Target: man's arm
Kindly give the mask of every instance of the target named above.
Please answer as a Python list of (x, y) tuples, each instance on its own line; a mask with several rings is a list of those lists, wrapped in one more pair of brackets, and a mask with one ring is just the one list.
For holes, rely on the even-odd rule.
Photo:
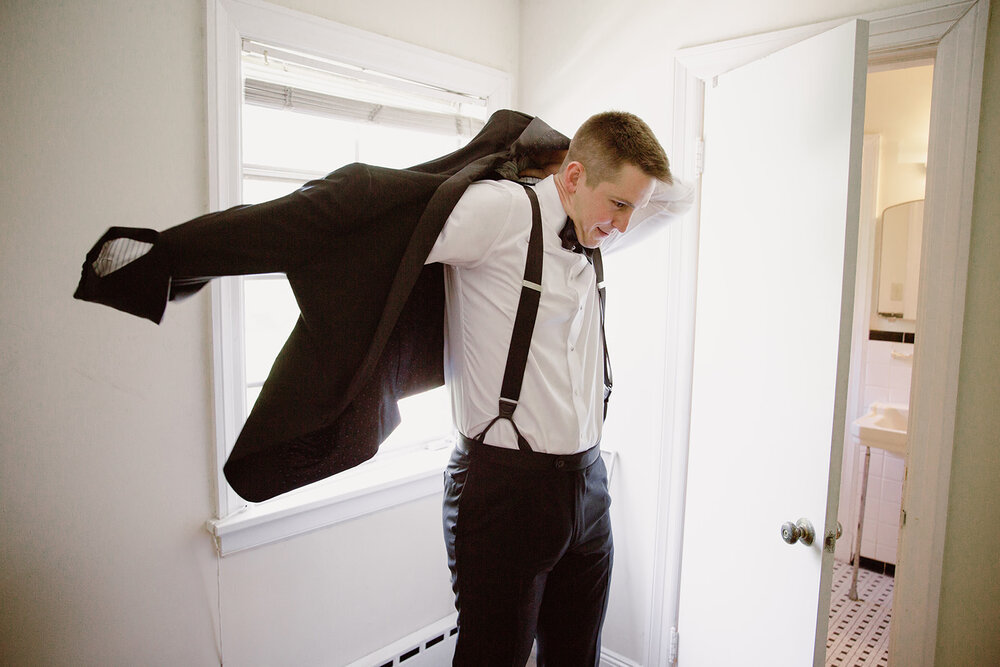
[(522, 195), (517, 199), (509, 181), (481, 181), (470, 185), (449, 216), (425, 263), (429, 264), (437, 262), (454, 266), (473, 267), (485, 260), (498, 240), (508, 233), (517, 210), (515, 202), (524, 199), (524, 206), (528, 207), (528, 200)]
[(601, 253), (615, 252), (639, 242), (663, 225), (680, 218), (692, 208), (696, 192), (695, 184), (683, 182), (675, 178), (671, 185), (658, 180), (653, 194), (646, 206), (634, 212), (625, 234), (616, 231), (601, 244)]
[[(240, 206), (201, 216), (161, 232), (147, 229), (112, 227), (90, 251), (83, 266), (75, 298), (107, 305), (159, 323), (168, 300), (176, 300), (200, 290), (212, 277), (277, 272), (290, 273), (318, 257), (343, 247), (351, 237), (369, 232), (370, 220), (423, 203), (442, 178), (433, 175), (352, 164), (346, 166), (283, 197), (259, 204)], [(405, 230), (387, 227), (386, 234), (403, 234)]]

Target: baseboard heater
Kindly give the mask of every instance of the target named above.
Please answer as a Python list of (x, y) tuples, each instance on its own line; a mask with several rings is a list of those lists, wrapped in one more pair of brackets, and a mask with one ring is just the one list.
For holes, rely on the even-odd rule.
[(445, 667), (451, 664), (457, 637), (457, 613), (454, 613), (352, 663), (347, 667)]
[[(447, 667), (451, 665), (457, 638), (457, 613), (453, 613), (371, 654), (350, 663), (347, 667)], [(603, 647), (600, 662), (601, 667), (640, 667), (636, 663)], [(533, 658), (528, 664), (535, 665)]]

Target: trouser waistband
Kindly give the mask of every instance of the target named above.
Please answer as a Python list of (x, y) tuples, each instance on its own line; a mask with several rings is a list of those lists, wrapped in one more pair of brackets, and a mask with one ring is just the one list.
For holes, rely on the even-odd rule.
[(471, 456), (484, 459), (497, 464), (525, 469), (540, 470), (581, 471), (592, 465), (600, 457), (600, 446), (597, 444), (585, 451), (567, 455), (561, 455), (536, 452), (528, 452), (485, 444), (461, 434), (456, 447)]

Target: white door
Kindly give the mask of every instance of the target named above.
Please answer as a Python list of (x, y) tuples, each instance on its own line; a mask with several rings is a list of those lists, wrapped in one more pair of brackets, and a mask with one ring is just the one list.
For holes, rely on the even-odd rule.
[[(824, 662), (832, 553), (823, 549), (825, 531), (835, 526), (848, 373), (858, 222), (868, 23), (853, 21), (717, 77), (707, 85), (690, 442), (678, 623), (680, 667), (733, 666), (801, 667)], [(805, 517), (816, 529), (813, 545), (783, 542), (781, 524)]]

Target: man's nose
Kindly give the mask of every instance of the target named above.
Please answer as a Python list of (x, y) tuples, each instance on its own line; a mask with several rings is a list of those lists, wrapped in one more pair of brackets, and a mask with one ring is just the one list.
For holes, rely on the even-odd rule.
[(620, 232), (623, 233), (626, 231), (629, 224), (632, 211), (628, 211), (619, 213), (614, 216), (612, 220), (612, 226)]

